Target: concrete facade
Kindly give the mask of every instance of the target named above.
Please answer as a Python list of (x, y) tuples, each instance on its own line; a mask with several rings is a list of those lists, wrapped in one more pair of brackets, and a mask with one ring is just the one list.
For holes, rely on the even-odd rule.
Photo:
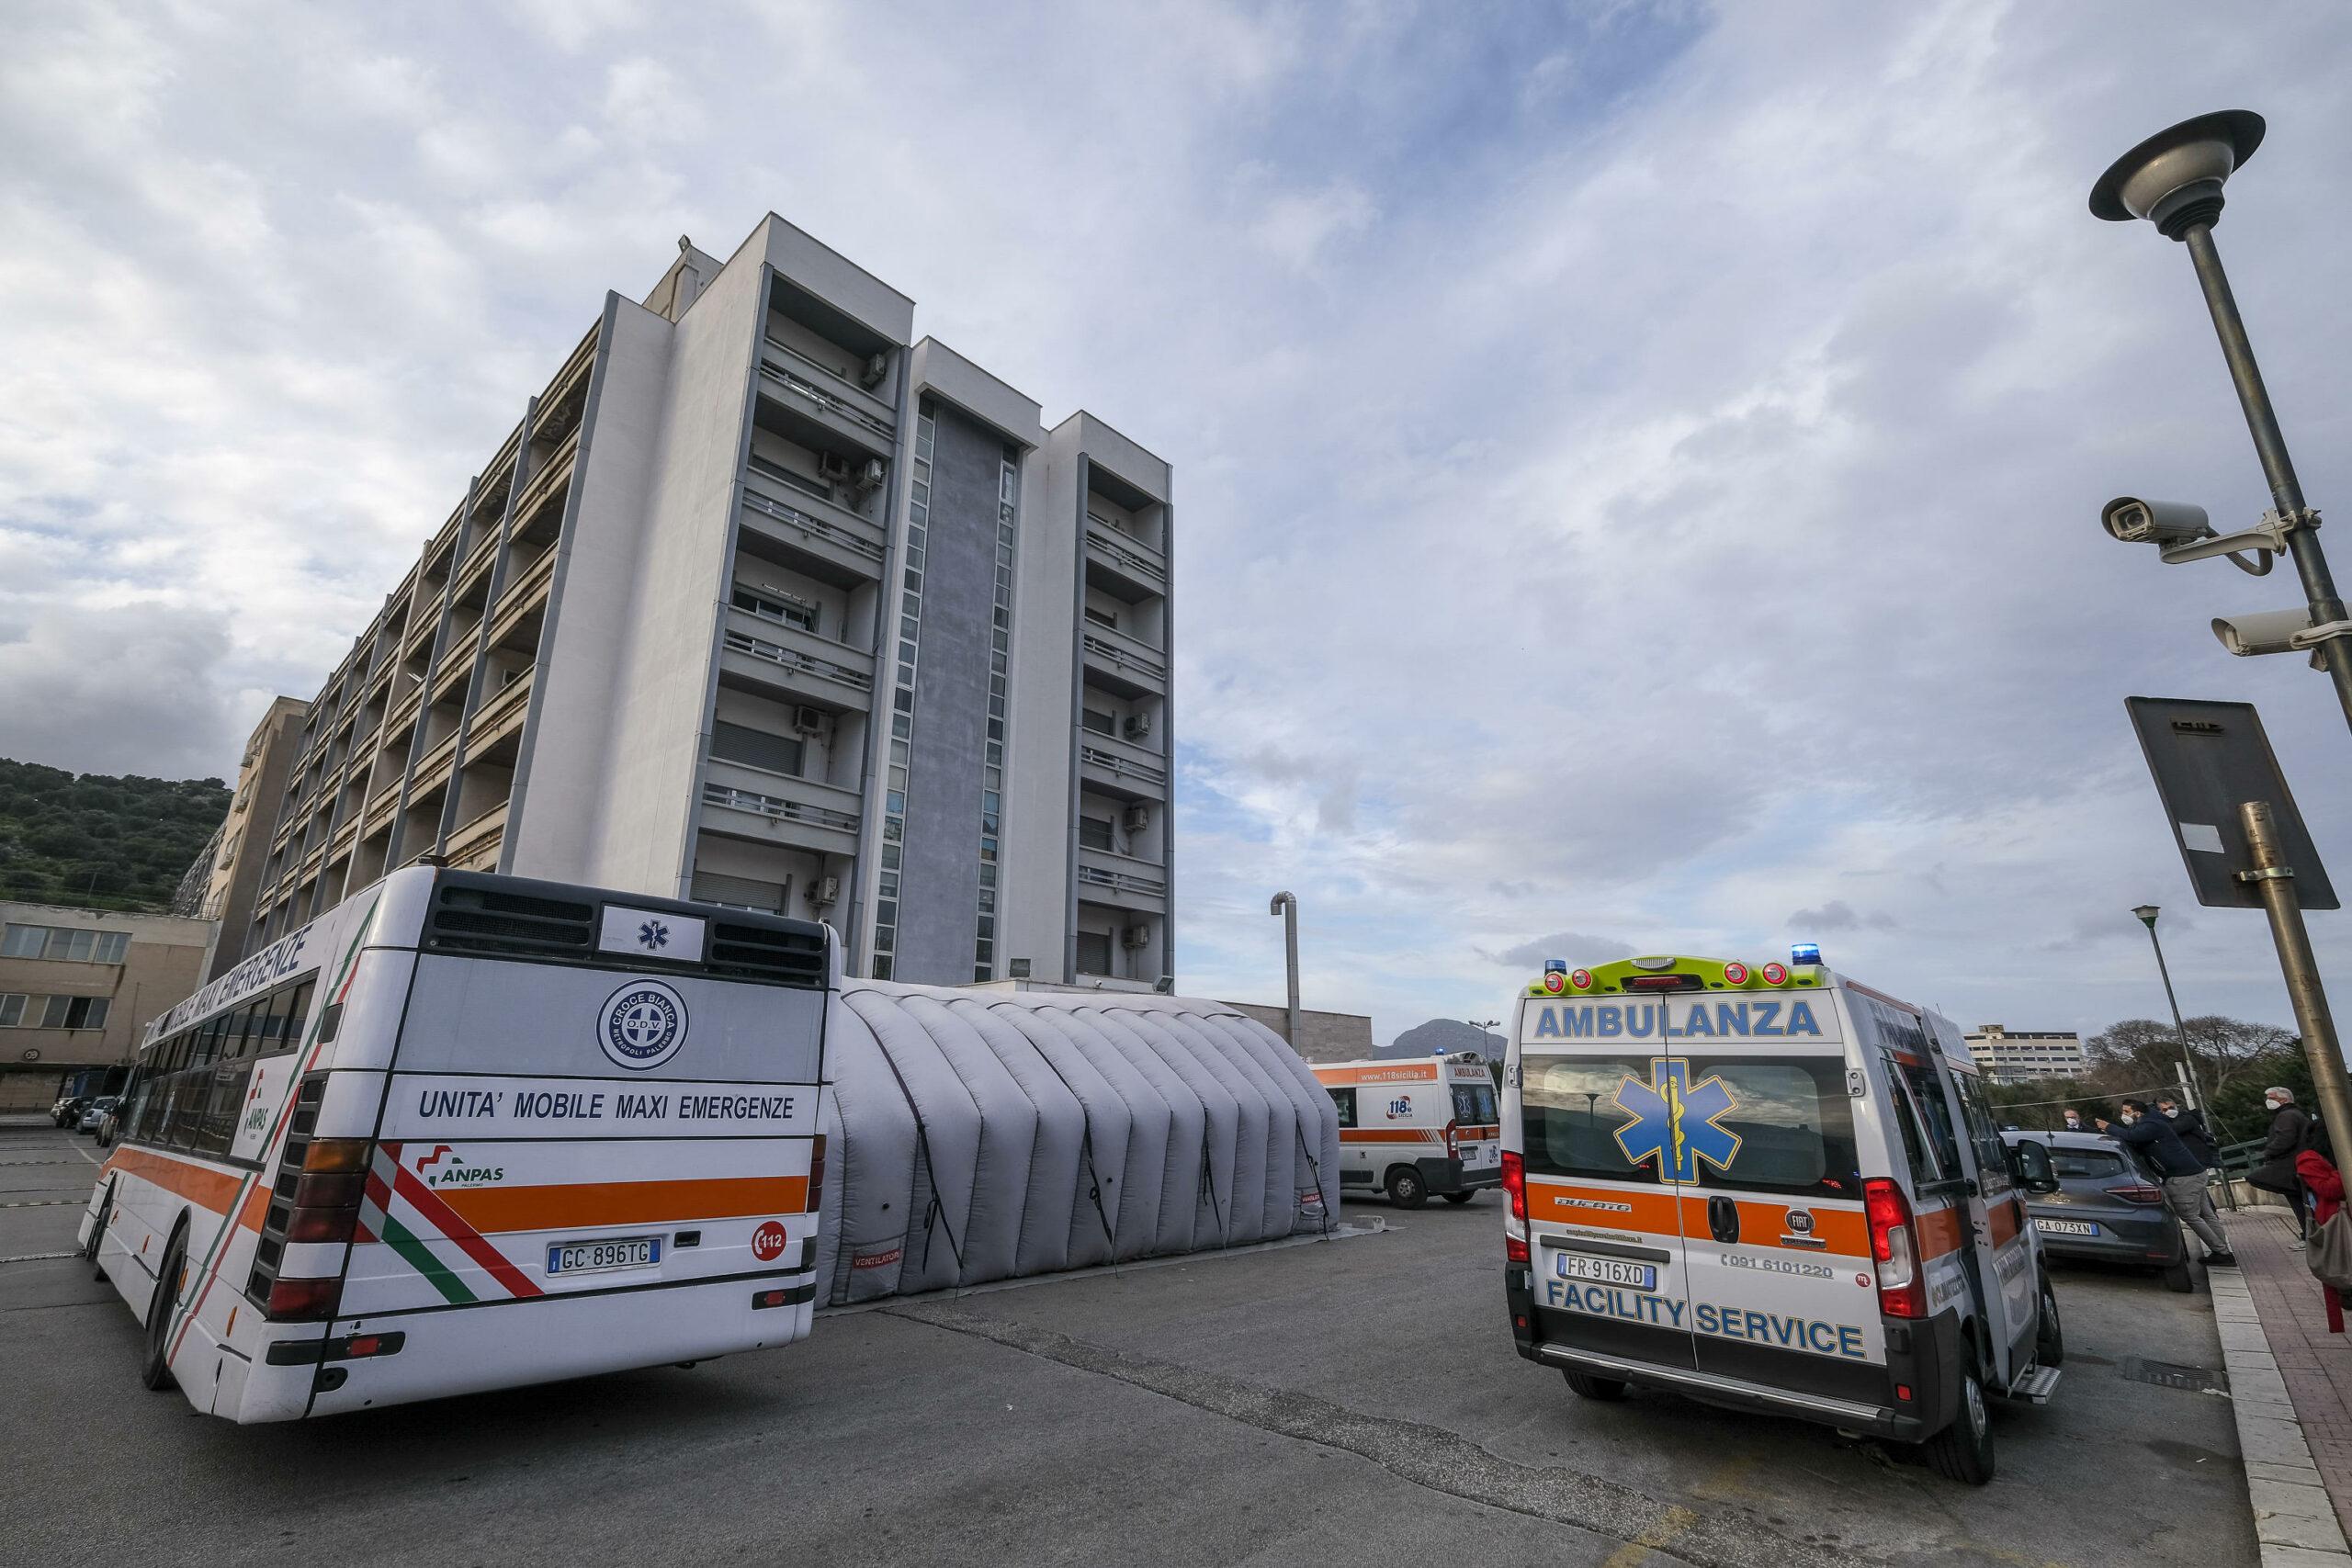
[(277, 802), (282, 800), (308, 705), (297, 697), (276, 697), (244, 748), (229, 812), (222, 826), (191, 868), (172, 914), (213, 922), (213, 942), (203, 966), (200, 984), (225, 971), (244, 954)]
[(2087, 1057), (2079, 1035), (2071, 1032), (2011, 1032), (1999, 1023), (1982, 1025), (1963, 1037), (1973, 1056), (1990, 1082), (2013, 1084), (2040, 1078), (2081, 1076), (2087, 1068)]
[[(1300, 1056), (1310, 1063), (1367, 1060), (1375, 1055), (1371, 1019), (1366, 1015), (1302, 1010), (1300, 1020), (1300, 1040), (1290, 1043)], [(1272, 1030), (1278, 1036), (1287, 1035), (1287, 1011), (1283, 1006), (1224, 1001), (1218, 1005), (1228, 1007)]]
[(0, 1111), (48, 1106), (68, 1077), (84, 1068), (128, 1065), (146, 1024), (198, 987), (214, 927), (209, 920), (0, 901)]
[(1172, 480), (1168, 464), (1083, 412), (1047, 432), (1035, 402), (935, 341), (913, 336), (914, 302), (772, 214), (723, 262), (681, 241), (679, 258), (641, 301), (608, 294), (600, 320), (536, 398), (306, 713), (243, 939), (249, 947), (304, 922), (387, 872), (430, 853), (462, 866), (776, 910), (836, 925), (854, 974), (934, 985), (1025, 976), (1152, 987), (1172, 977), (1167, 544)]

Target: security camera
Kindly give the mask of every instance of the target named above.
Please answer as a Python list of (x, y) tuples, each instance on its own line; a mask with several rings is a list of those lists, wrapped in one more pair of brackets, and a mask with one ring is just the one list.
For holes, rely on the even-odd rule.
[(2294, 637), (2310, 629), (2312, 623), (2306, 609), (2291, 609), (2213, 618), (2211, 627), (2224, 648), (2233, 655), (2249, 656), (2297, 651)]
[(2207, 537), (2211, 532), (2206, 510), (2193, 504), (2154, 501), (2126, 495), (2110, 502), (2102, 512), (2102, 524), (2110, 536), (2123, 543), (2153, 543), (2161, 547), (2182, 544)]

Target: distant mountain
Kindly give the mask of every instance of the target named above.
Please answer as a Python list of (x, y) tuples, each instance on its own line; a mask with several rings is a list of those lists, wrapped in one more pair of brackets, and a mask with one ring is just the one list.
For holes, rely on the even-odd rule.
[(1507, 1043), (1502, 1035), (1487, 1032), (1461, 1020), (1433, 1019), (1400, 1033), (1390, 1044), (1374, 1051), (1376, 1058), (1426, 1057), (1435, 1055), (1474, 1051), (1490, 1060), (1500, 1060)]

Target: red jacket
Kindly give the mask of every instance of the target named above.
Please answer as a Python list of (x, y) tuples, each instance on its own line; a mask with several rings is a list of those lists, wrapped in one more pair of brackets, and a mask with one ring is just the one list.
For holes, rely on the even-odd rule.
[[(2313, 1199), (2314, 1237), (2318, 1224), (2323, 1224), (2343, 1208), (2346, 1195), (2341, 1176), (2335, 1166), (2317, 1151), (2306, 1149), (2296, 1157), (2296, 1173)], [(2337, 1292), (2333, 1287), (2322, 1286), (2331, 1333), (2345, 1333), (2343, 1307)]]

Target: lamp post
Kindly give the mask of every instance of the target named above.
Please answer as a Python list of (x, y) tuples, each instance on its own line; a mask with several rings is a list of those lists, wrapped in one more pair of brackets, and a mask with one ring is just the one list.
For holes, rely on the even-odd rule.
[[(2160, 906), (2142, 905), (2131, 911), (2147, 927), (2176, 1029), (2176, 1039), (2180, 1050), (2185, 1079), (2193, 1108), (2211, 1111), (2199, 1084), (2183, 1021), (2156, 931)], [(2236, 1207), (2234, 1193), (2228, 1185), (2225, 1173), (2223, 1190), (2233, 1210)]]
[(2272, 494), (2275, 525), (2270, 539), (2293, 559), (2306, 596), (2311, 640), (2296, 645), (2310, 648), (2332, 679), (2348, 724), (2352, 724), (2352, 628), (2316, 536), (2320, 517), (2307, 506), (2216, 247), (2212, 231), (2223, 207), (2222, 185), (2254, 153), (2266, 133), (2264, 118), (2251, 111), (2233, 110), (2196, 117), (2150, 137), (2112, 164), (2092, 188), (2089, 209), (2099, 219), (2120, 221), (2146, 218), (2165, 237), (2187, 244), (2258, 457)]
[(1297, 900), (1289, 891), (1275, 894), (1270, 902), (1269, 915), (1279, 914), (1284, 918), (1285, 953), (1287, 987), (1287, 1042), (1295, 1051), (1298, 1049), (1301, 1018), (1297, 924)]

